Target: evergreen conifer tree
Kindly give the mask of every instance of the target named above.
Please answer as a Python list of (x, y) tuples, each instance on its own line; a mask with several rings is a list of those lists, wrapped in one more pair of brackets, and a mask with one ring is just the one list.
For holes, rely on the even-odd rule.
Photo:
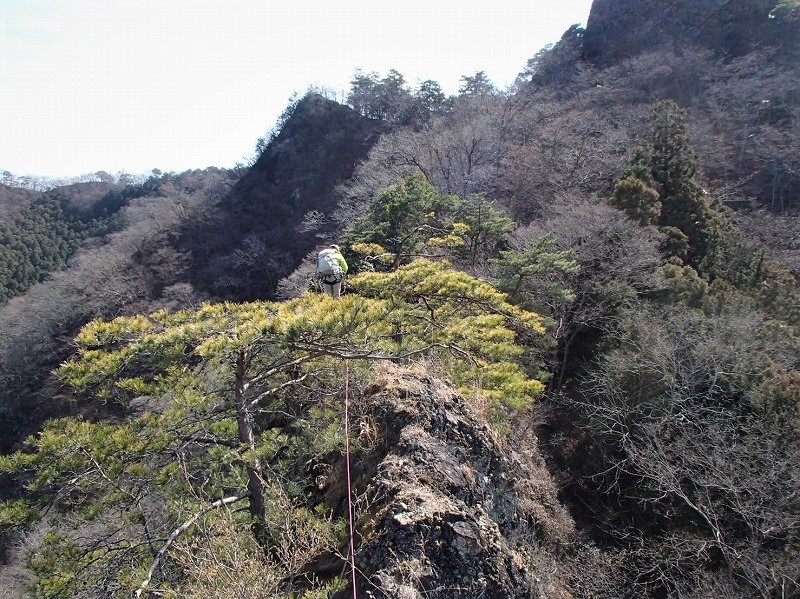
[[(70, 417), (52, 421), (21, 452), (0, 458), (0, 471), (13, 473), (24, 482), (29, 498), (0, 505), (0, 525), (24, 526), (49, 511), (48, 531), (28, 563), (36, 575), (36, 594), (50, 597), (125, 595), (145, 589), (156, 576), (164, 586), (181, 579), (169, 554), (177, 537), (193, 534), (194, 525), (233, 503), (248, 506), (233, 517), (236, 527), (249, 533), (269, 557), (289, 550), (286, 528), (313, 530), (319, 541), (304, 557), (332, 548), (338, 525), (322, 507), (308, 504), (299, 490), (313, 483), (299, 479), (296, 464), (314, 463), (339, 445), (343, 360), (350, 359), (354, 371), (366, 371), (366, 362), (383, 359), (400, 361), (428, 356), (461, 388), (493, 399), (494, 415), (528, 407), (544, 385), (535, 378), (536, 356), (521, 340), (533, 346), (545, 331), (541, 316), (509, 304), (505, 295), (486, 283), (441, 264), (420, 259), (391, 273), (364, 273), (350, 280), (356, 291), (338, 301), (311, 293), (285, 303), (207, 304), (196, 310), (161, 312), (89, 323), (78, 335), (76, 355), (60, 367), (57, 374), (85, 400), (93, 395), (115, 409), (116, 417), (106, 422)], [(293, 572), (283, 570), (282, 592), (290, 593)]]
[[(664, 246), (680, 258), (685, 258), (695, 267), (710, 273), (719, 262), (725, 222), (695, 178), (698, 167), (697, 156), (691, 145), (686, 125), (686, 111), (671, 100), (662, 100), (654, 105), (652, 116), (652, 131), (650, 139), (636, 150), (628, 169), (617, 182), (611, 200), (612, 205), (626, 212), (630, 218), (644, 225), (660, 225), (672, 241)], [(685, 250), (673, 242), (679, 237), (685, 237), (689, 247)]]

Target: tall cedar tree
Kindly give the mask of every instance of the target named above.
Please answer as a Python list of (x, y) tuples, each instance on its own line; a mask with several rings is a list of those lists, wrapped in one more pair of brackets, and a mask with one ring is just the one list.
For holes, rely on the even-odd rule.
[[(638, 149), (628, 170), (616, 184), (611, 202), (617, 207), (623, 210), (634, 220), (643, 225), (658, 224), (668, 231), (672, 230), (671, 238), (685, 236), (688, 247), (685, 253), (689, 263), (699, 268), (705, 259), (712, 260), (715, 239), (720, 235), (721, 220), (702, 187), (695, 180), (698, 168), (697, 156), (691, 145), (686, 127), (686, 112), (670, 99), (655, 103), (652, 115), (652, 131), (650, 140)], [(673, 246), (673, 253), (682, 258), (680, 246)]]

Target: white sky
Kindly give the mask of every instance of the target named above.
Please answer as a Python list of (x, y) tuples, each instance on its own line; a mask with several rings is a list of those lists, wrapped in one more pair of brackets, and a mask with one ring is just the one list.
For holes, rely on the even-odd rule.
[(448, 94), (456, 93), (462, 77), (483, 69), (498, 87), (507, 88), (537, 50), (557, 40), (574, 23), (586, 24), (592, 0), (363, 0), (289, 0), (283, 3), (272, 0), (0, 0), (0, 169), (20, 175), (67, 177), (100, 171), (140, 174), (155, 168), (176, 172), (209, 166), (228, 167), (252, 154), (255, 143), (274, 123), (294, 92), (303, 93), (311, 84), (346, 92), (356, 68), (384, 76), (394, 67), (412, 86), (425, 79), (437, 80)]

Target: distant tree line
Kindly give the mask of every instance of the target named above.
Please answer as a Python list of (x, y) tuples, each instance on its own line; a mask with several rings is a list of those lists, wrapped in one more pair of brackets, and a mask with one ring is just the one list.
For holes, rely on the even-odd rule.
[(433, 117), (449, 113), (456, 99), (468, 96), (494, 93), (498, 91), (485, 72), (479, 71), (471, 76), (462, 76), (458, 97), (447, 96), (439, 83), (433, 80), (424, 80), (414, 90), (409, 86), (404, 76), (395, 69), (391, 69), (383, 79), (375, 72), (366, 73), (357, 70), (351, 82), (351, 89), (347, 96), (347, 104), (366, 118), (382, 120), (397, 125), (423, 125)]
[(8, 170), (0, 170), (0, 184), (9, 187), (14, 187), (36, 191), (45, 191), (59, 187), (80, 183), (98, 182), (105, 183), (114, 183), (124, 185), (138, 185), (153, 177), (159, 177), (163, 173), (158, 169), (153, 169), (150, 174), (132, 174), (120, 171), (113, 175), (105, 171), (100, 171), (69, 177), (51, 177), (28, 175), (18, 175)]

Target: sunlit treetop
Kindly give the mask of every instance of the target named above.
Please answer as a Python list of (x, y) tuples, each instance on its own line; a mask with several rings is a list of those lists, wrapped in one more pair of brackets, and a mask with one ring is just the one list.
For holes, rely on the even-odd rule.
[(77, 389), (124, 402), (138, 394), (158, 394), (181, 386), (205, 369), (216, 367), (216, 377), (230, 375), (237, 356), (244, 352), (249, 363), (267, 370), (297, 361), (313, 369), (316, 360), (331, 356), (364, 360), (414, 359), (437, 354), (447, 365), (447, 373), (458, 385), (467, 388), (478, 378), (487, 394), (511, 406), (526, 407), (543, 386), (525, 373), (523, 364), (530, 360), (526, 344), (536, 345), (546, 331), (540, 315), (509, 304), (506, 296), (486, 282), (450, 268), (446, 263), (418, 260), (391, 273), (363, 273), (350, 279), (354, 292), (338, 300), (311, 293), (283, 303), (266, 302), (207, 304), (195, 310), (123, 317), (107, 322), (96, 320), (84, 327), (77, 339), (78, 354), (59, 368), (60, 378)]

